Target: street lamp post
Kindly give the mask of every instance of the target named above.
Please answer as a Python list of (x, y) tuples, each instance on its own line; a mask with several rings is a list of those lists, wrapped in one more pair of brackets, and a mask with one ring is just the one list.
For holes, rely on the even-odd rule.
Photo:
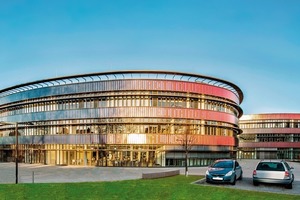
[(18, 152), (18, 145), (19, 147), (18, 140), (18, 124), (21, 123), (19, 124), (35, 125), (31, 122), (13, 122), (0, 121), (0, 125), (15, 125), (15, 166), (16, 164), (15, 170), (15, 174), (16, 178), (15, 183), (18, 184), (18, 161), (19, 157)]
[(18, 156), (19, 158), (18, 153), (18, 122), (5, 122), (1, 121), (0, 124), (5, 125), (15, 125), (15, 180), (16, 178), (15, 183), (18, 184)]
[(15, 162), (16, 166), (15, 168), (16, 172), (15, 170), (16, 179), (15, 183), (18, 184), (18, 123), (15, 123), (15, 140), (16, 138), (15, 145), (16, 145), (15, 148)]
[(186, 139), (185, 137), (185, 176), (188, 176), (188, 143), (187, 132), (185, 135)]

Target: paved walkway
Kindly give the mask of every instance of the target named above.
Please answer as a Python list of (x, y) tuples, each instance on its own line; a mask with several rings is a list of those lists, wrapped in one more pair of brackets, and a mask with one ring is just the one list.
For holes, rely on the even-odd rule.
[[(53, 166), (34, 164), (29, 164), (19, 163), (19, 183), (47, 183), (78, 182), (101, 181), (113, 181), (122, 180), (141, 179), (143, 173), (160, 172), (165, 172), (180, 168), (150, 168), (110, 167), (94, 167), (72, 166)], [(16, 178), (15, 173), (15, 163), (0, 163), (0, 183), (15, 183)]]

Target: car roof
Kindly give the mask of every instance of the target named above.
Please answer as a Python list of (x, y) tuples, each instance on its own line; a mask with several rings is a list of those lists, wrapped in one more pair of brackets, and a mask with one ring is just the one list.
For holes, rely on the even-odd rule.
[(286, 161), (274, 159), (267, 159), (269, 160), (265, 159), (260, 161), (261, 162), (274, 162), (277, 163), (284, 162)]
[(215, 160), (215, 162), (226, 161), (233, 161), (234, 162), (236, 160), (232, 159), (217, 159), (219, 160)]

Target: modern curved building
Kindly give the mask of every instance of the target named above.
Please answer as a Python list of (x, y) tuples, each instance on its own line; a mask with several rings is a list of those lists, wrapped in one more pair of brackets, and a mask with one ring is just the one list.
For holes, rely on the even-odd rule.
[(272, 113), (268, 114), (264, 114), (244, 115), (240, 120), (240, 127), (243, 131), (243, 133), (239, 135), (239, 151), (238, 156), (239, 158), (258, 159), (277, 159), (300, 160), (300, 114), (290, 113)]
[[(243, 94), (240, 88), (234, 84), (217, 78), (195, 74), (164, 71), (117, 71), (101, 73), (85, 74), (47, 79), (18, 85), (0, 90), (0, 161), (5, 162), (14, 161), (17, 154), (19, 162), (48, 164), (53, 165), (84, 165), (107, 166), (185, 166), (185, 153), (188, 152), (188, 166), (199, 166), (206, 165), (218, 158), (230, 158), (236, 156), (237, 146), (237, 136), (241, 131), (238, 126), (239, 118), (243, 115), (240, 105), (243, 100)], [(18, 151), (14, 150), (17, 145)], [(16, 137), (18, 142), (16, 146)]]

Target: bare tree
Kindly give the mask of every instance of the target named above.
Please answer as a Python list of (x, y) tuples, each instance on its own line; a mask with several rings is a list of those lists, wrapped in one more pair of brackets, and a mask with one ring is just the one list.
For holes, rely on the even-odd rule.
[(190, 150), (191, 150), (193, 143), (194, 139), (195, 141), (195, 136), (192, 132), (192, 130), (189, 125), (184, 131), (184, 133), (181, 137), (176, 140), (179, 141), (180, 141), (183, 149), (185, 153), (185, 176), (188, 176), (188, 155)]

